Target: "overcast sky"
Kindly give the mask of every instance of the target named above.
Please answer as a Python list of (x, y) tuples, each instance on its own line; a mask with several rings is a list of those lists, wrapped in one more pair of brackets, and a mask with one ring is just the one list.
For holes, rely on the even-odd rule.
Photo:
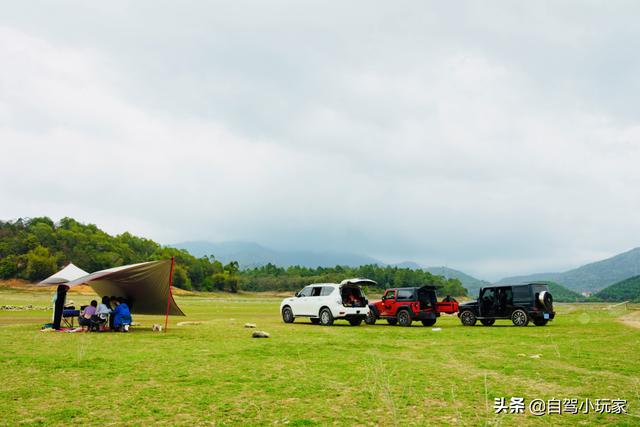
[(119, 2), (52, 1), (30, 2), (1, 1), (0, 24), (0, 218), (71, 216), (117, 234), (127, 230), (167, 244), (187, 240), (252, 240), (275, 248), (356, 252), (391, 262), (411, 260), (427, 265), (447, 265), (490, 280), (513, 274), (566, 269), (640, 246), (640, 3), (631, 1), (378, 2), (276, 1), (152, 1)]

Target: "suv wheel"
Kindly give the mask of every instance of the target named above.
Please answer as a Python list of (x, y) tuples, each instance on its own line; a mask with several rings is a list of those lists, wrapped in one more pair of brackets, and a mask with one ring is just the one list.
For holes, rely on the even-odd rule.
[(476, 323), (477, 319), (475, 314), (470, 310), (464, 310), (460, 315), (460, 319), (463, 325), (466, 326), (474, 326)]
[(543, 326), (547, 325), (548, 321), (548, 319), (536, 319), (533, 321), (536, 326)]
[(377, 319), (376, 319), (375, 315), (371, 312), (369, 312), (366, 317), (365, 319), (365, 323), (369, 325), (373, 325), (375, 324)]
[(295, 319), (295, 318), (292, 311), (290, 307), (289, 308), (288, 306), (283, 308), (282, 313), (282, 317), (284, 322), (287, 323), (293, 323)]
[(351, 326), (359, 326), (362, 322), (363, 319), (361, 318), (352, 318), (354, 319), (349, 319), (349, 322)]
[(423, 327), (424, 326), (433, 326), (435, 324), (437, 319), (425, 319), (427, 320), (422, 320)]
[(485, 326), (491, 326), (495, 323), (495, 319), (481, 319), (480, 322)]
[(397, 323), (397, 319), (395, 318), (388, 318), (387, 321), (390, 325), (396, 325)]
[(517, 309), (512, 313), (511, 318), (512, 321), (515, 326), (527, 326), (529, 322), (529, 319), (527, 313), (523, 310), (521, 309)]
[(398, 323), (401, 326), (411, 326), (412, 320), (411, 316), (408, 310), (404, 309), (406, 310), (401, 310), (397, 313), (397, 317)]
[(320, 317), (319, 315), (320, 320), (320, 324), (323, 326), (330, 326), (333, 324), (334, 320), (333, 316), (331, 312), (328, 308), (323, 308), (320, 312)]
[(314, 324), (319, 324), (320, 322), (320, 318), (310, 318), (311, 323)]

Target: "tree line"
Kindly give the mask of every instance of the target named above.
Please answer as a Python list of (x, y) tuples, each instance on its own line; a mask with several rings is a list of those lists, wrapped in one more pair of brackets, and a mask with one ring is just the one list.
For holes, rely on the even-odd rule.
[(439, 294), (446, 295), (462, 296), (467, 295), (467, 291), (458, 279), (453, 278), (447, 279), (419, 269), (415, 270), (389, 266), (381, 266), (373, 264), (356, 267), (347, 267), (343, 266), (310, 268), (298, 266), (292, 266), (287, 268), (279, 267), (269, 263), (264, 266), (243, 270), (241, 281), (243, 289), (253, 291), (282, 290), (293, 291), (311, 283), (338, 283), (346, 278), (359, 277), (371, 279), (378, 283), (377, 287), (368, 290), (380, 291), (388, 288), (433, 285), (439, 287)]
[(209, 291), (220, 290), (236, 292), (240, 289), (251, 291), (293, 291), (311, 283), (335, 283), (349, 277), (364, 277), (377, 281), (380, 289), (430, 284), (440, 286), (442, 294), (457, 295), (466, 295), (466, 290), (458, 279), (447, 279), (423, 271), (388, 266), (368, 265), (354, 268), (340, 266), (311, 268), (296, 266), (285, 268), (270, 264), (241, 271), (237, 262), (221, 263), (213, 255), (197, 258), (185, 250), (163, 246), (149, 239), (138, 237), (126, 232), (113, 237), (92, 224), (83, 224), (67, 216), (56, 223), (46, 216), (8, 221), (0, 221), (0, 279), (18, 278), (34, 282), (44, 279), (71, 262), (88, 272), (92, 272), (121, 265), (175, 257), (174, 285), (187, 290)]

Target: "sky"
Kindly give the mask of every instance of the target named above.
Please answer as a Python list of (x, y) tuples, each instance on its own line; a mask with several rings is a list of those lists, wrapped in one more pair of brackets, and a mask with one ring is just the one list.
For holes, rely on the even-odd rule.
[(364, 253), (390, 263), (411, 260), (427, 266), (446, 265), (490, 281), (514, 274), (564, 270), (640, 246), (640, 25), (640, 3), (631, 1), (451, 1), (351, 1), (214, 1), (0, 2), (0, 220), (47, 215), (56, 220), (67, 215), (117, 234), (127, 230), (166, 244), (190, 240), (251, 241), (279, 249)]

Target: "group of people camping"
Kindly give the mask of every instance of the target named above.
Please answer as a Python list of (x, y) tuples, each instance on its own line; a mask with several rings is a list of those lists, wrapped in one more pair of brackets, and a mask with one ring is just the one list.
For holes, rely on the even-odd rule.
[(107, 322), (109, 330), (127, 332), (132, 321), (130, 309), (125, 299), (121, 297), (110, 296), (103, 296), (99, 306), (97, 300), (92, 300), (90, 304), (82, 309), (78, 318), (78, 322), (85, 331), (96, 330), (103, 331), (107, 330)]

